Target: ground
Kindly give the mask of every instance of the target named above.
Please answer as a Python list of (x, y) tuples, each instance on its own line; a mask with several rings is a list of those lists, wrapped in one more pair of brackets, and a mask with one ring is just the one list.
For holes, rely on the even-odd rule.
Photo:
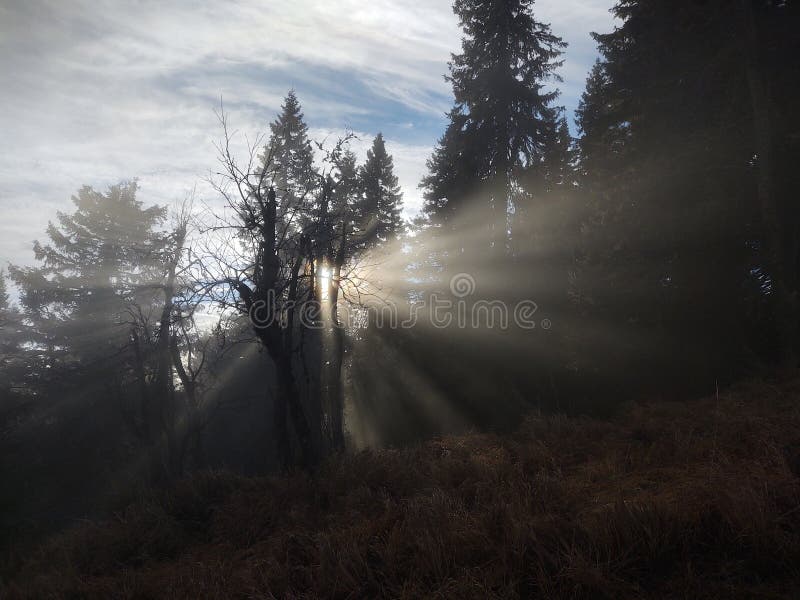
[(512, 435), (470, 434), (436, 440), (413, 448), (365, 452), (333, 458), (315, 475), (252, 479), (221, 473), (197, 474), (166, 493), (150, 493), (105, 523), (84, 523), (50, 540), (16, 565), (2, 598), (326, 598), (782, 598), (800, 595), (800, 379), (789, 377), (776, 382), (751, 382), (699, 401), (637, 403), (610, 420), (533, 415)]

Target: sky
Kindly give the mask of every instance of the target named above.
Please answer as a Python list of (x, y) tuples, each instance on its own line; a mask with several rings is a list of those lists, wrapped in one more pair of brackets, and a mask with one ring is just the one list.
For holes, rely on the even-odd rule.
[[(72, 212), (71, 196), (84, 184), (102, 190), (122, 180), (139, 179), (141, 201), (168, 205), (183, 199), (192, 189), (209, 204), (215, 200), (206, 179), (216, 163), (214, 143), (221, 135), (215, 110), (223, 103), (232, 127), (251, 139), (267, 130), (289, 89), (296, 89), (313, 139), (334, 139), (347, 129), (357, 134), (352, 146), (362, 158), (377, 131), (383, 133), (404, 193), (406, 214), (412, 216), (422, 203), (418, 184), (425, 171), (425, 162), (446, 125), (445, 112), (453, 105), (449, 85), (444, 79), (450, 54), (460, 50), (460, 31), (449, 0), (296, 0), (285, 2), (267, 0), (0, 0), (0, 266), (33, 264), (32, 240), (45, 238), (44, 230), (57, 211)], [(560, 100), (571, 118), (597, 53), (589, 32), (612, 30), (611, 0), (538, 0), (533, 8), (537, 20), (550, 23), (554, 32), (569, 43), (560, 72)]]

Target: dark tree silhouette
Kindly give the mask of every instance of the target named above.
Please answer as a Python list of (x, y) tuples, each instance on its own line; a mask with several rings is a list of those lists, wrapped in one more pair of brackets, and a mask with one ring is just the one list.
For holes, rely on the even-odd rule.
[[(450, 123), (428, 164), (430, 174), (422, 181), (426, 202), (426, 212), (434, 222), (447, 223), (453, 231), (469, 232), (463, 243), (482, 246), (500, 258), (508, 252), (509, 211), (519, 199), (517, 185), (525, 170), (542, 160), (547, 139), (557, 127), (558, 109), (551, 105), (558, 95), (557, 91), (545, 91), (544, 86), (548, 80), (557, 78), (554, 71), (561, 63), (557, 60), (565, 43), (551, 32), (549, 26), (534, 19), (531, 0), (458, 0), (453, 7), (464, 33), (461, 53), (451, 57), (449, 80), (452, 84), (456, 104), (449, 114)], [(457, 218), (472, 211), (470, 221), (457, 226)]]
[(394, 169), (392, 157), (387, 153), (383, 136), (379, 133), (374, 140), (371, 148), (367, 152), (367, 158), (359, 173), (362, 195), (357, 205), (355, 218), (358, 228), (356, 234), (365, 247), (369, 247), (389, 241), (395, 241), (403, 233), (404, 223), (401, 213), (402, 209), (402, 195)]

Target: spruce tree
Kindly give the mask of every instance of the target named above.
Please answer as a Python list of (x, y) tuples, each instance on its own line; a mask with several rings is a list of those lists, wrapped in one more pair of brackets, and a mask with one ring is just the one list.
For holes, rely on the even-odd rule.
[(6, 277), (4, 271), (0, 270), (0, 427), (7, 428), (9, 424), (4, 417), (13, 414), (10, 403), (13, 399), (12, 390), (15, 384), (15, 380), (21, 379), (24, 372), (24, 367), (20, 345), (22, 341), (20, 334), (21, 324), (17, 315), (10, 305), (6, 285)]
[(313, 191), (317, 183), (313, 166), (314, 154), (308, 135), (308, 127), (305, 121), (300, 103), (294, 91), (289, 90), (277, 119), (270, 124), (271, 134), (268, 145), (262, 158), (266, 162), (270, 177), (280, 202), (279, 211), (282, 216), (297, 211), (303, 212), (309, 210), (313, 204)]
[(110, 360), (127, 342), (130, 329), (124, 325), (132, 319), (129, 309), (141, 290), (159, 278), (158, 258), (163, 240), (156, 230), (165, 218), (165, 209), (157, 206), (145, 207), (136, 197), (137, 183), (123, 183), (110, 188), (107, 193), (100, 193), (85, 185), (73, 199), (76, 209), (73, 214), (59, 213), (57, 224), (51, 222), (47, 229), (48, 243), (34, 242), (35, 257), (41, 264), (36, 267), (12, 267), (11, 276), (19, 288), (21, 304), (27, 317), (33, 324), (38, 336), (37, 343), (53, 349), (59, 355), (83, 362)]
[[(596, 322), (611, 323), (629, 343), (619, 359), (640, 361), (634, 370), (652, 385), (676, 383), (675, 372), (695, 374), (698, 381), (725, 380), (773, 326), (763, 317), (770, 295), (770, 275), (759, 224), (758, 179), (760, 154), (753, 126), (753, 115), (741, 40), (730, 33), (737, 30), (737, 9), (722, 0), (699, 3), (688, 0), (670, 3), (648, 0), (620, 0), (613, 10), (621, 23), (613, 32), (596, 36), (602, 58), (591, 72), (578, 112), (580, 185), (587, 202), (574, 291), (584, 310)], [(784, 5), (753, 0), (763, 32), (761, 52), (766, 59), (774, 48), (785, 47), (795, 33), (767, 34), (769, 19), (789, 18), (791, 11)], [(595, 350), (596, 357), (609, 355)]]
[[(542, 89), (547, 80), (556, 79), (555, 70), (561, 63), (557, 60), (565, 43), (551, 32), (549, 26), (534, 20), (532, 0), (456, 0), (454, 9), (464, 33), (461, 53), (452, 57), (449, 76), (455, 99), (455, 107), (450, 111), (448, 128), (428, 164), (430, 173), (422, 182), (426, 201), (425, 210), (432, 224), (448, 224), (452, 228), (470, 231), (470, 243), (479, 254), (488, 247), (497, 255), (506, 254), (510, 212), (518, 197), (519, 182), (525, 171), (542, 160), (547, 137), (555, 130), (559, 110), (552, 105), (559, 92)], [(465, 211), (473, 211), (465, 224)]]
[(0, 367), (4, 367), (0, 371), (5, 371), (6, 365), (10, 361), (11, 355), (17, 351), (19, 343), (19, 329), (20, 325), (18, 315), (9, 302), (9, 297), (6, 284), (6, 276), (4, 271), (0, 269)]
[(404, 225), (402, 217), (402, 195), (397, 177), (394, 173), (393, 159), (387, 152), (382, 134), (380, 132), (374, 140), (371, 149), (367, 151), (366, 161), (360, 170), (361, 197), (356, 212), (356, 221), (359, 231), (358, 235), (362, 243), (368, 247), (395, 240), (403, 233)]
[(9, 306), (9, 296), (7, 291), (6, 280), (6, 276), (4, 271), (0, 269), (0, 314), (4, 314), (8, 310)]
[[(359, 171), (356, 154), (352, 150), (348, 149), (342, 153), (336, 164), (338, 172), (336, 179), (332, 205), (331, 207), (333, 215), (340, 217), (349, 209), (354, 209), (361, 199), (361, 191), (359, 175)], [(346, 217), (352, 220), (352, 214)]]

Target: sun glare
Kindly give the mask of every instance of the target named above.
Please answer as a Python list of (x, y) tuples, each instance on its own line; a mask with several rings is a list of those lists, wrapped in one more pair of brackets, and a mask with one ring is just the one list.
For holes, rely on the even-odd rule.
[(319, 281), (322, 289), (321, 290), (320, 298), (324, 301), (326, 301), (329, 299), (328, 294), (331, 278), (331, 272), (329, 268), (324, 266), (319, 266)]

